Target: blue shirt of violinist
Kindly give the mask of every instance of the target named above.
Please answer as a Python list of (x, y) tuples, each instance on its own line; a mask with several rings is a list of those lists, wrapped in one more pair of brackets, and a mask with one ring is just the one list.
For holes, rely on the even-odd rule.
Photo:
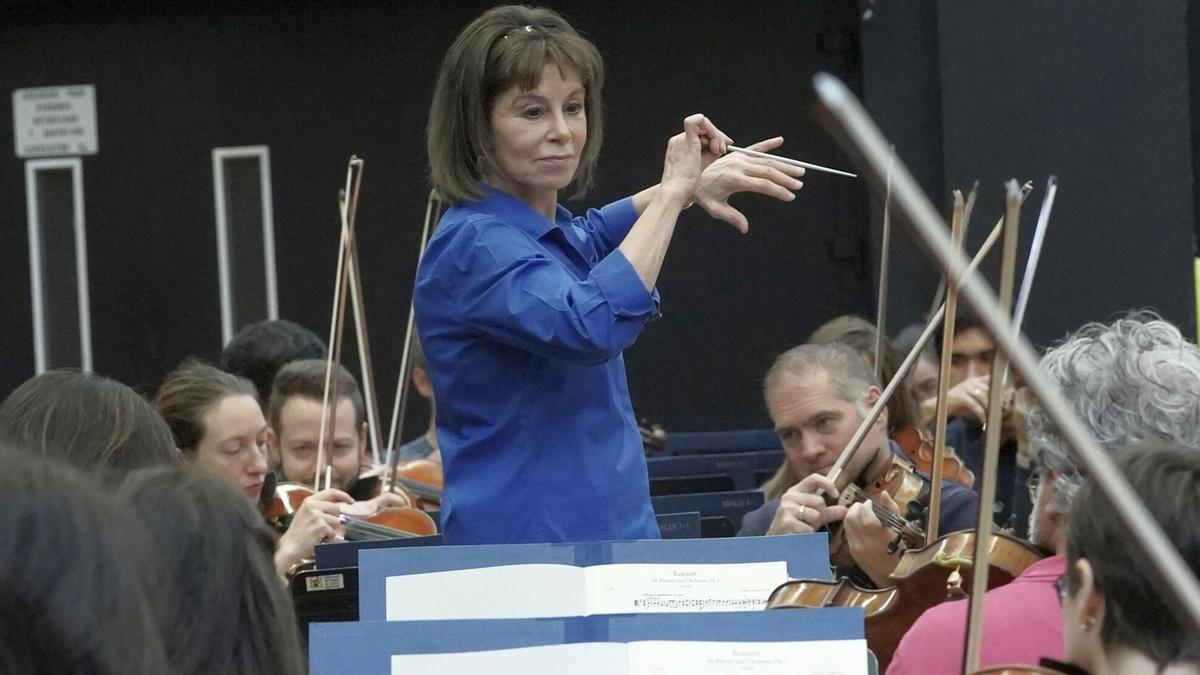
[(414, 296), (414, 312), (437, 403), (436, 428), (444, 465), (445, 487), (441, 509), (444, 541), (448, 544), (559, 542), (659, 538), (659, 532), (651, 506), (644, 453), (628, 393), (622, 351), (633, 344), (646, 322), (658, 316), (658, 291), (648, 292), (630, 263), (617, 248), (638, 217), (629, 197), (577, 218), (560, 205), (553, 223), (514, 197), (483, 184), (484, 199), (454, 204), (442, 217), (419, 266)]

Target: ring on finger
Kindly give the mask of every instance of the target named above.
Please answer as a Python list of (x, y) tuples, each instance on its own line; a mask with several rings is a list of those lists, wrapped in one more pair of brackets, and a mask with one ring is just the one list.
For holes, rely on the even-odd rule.
[(799, 520), (803, 521), (806, 513), (807, 508), (805, 505), (801, 505), (797, 517)]

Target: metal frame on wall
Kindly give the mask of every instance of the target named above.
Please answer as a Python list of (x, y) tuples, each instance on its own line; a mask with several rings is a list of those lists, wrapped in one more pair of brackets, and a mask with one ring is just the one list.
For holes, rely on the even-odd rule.
[[(77, 366), (86, 373), (93, 369), (87, 250), (84, 210), (83, 173), (82, 159), (78, 157), (26, 160), (25, 173), (30, 262), (31, 300), (33, 316), (33, 339), (36, 374), (41, 374), (52, 367)], [(45, 277), (45, 256), (43, 230), (44, 224), (39, 207), (40, 199), (37, 176), (38, 172), (70, 170), (72, 185), (72, 214), (74, 234), (74, 252), (80, 357), (79, 363), (51, 363), (48, 345), (47, 316), (50, 310), (46, 305), (46, 285), (55, 281)]]
[(264, 145), (257, 146), (221, 147), (212, 149), (214, 203), (217, 241), (222, 335), (222, 344), (227, 344), (232, 338), (237, 328), (235, 321), (229, 243), (228, 197), (225, 185), (225, 161), (232, 159), (257, 158), (259, 166), (262, 222), (261, 223), (267, 318), (278, 319), (278, 305), (271, 181), (269, 147)]

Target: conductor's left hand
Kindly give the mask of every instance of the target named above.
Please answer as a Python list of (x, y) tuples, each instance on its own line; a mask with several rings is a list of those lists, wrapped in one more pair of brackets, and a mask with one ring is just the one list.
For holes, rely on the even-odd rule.
[(669, 139), (664, 164), (664, 169), (660, 187), (661, 192), (680, 200), (680, 204), (687, 203), (695, 191), (699, 180), (704, 171), (726, 152), (726, 146), (733, 141), (714, 126), (709, 119), (701, 114), (694, 114), (684, 119), (684, 132)]
[[(694, 194), (694, 201), (713, 217), (728, 222), (744, 234), (748, 231), (748, 221), (742, 213), (730, 205), (727, 200), (733, 194), (740, 192), (755, 192), (773, 197), (782, 201), (793, 201), (796, 193), (804, 184), (798, 179), (806, 173), (803, 168), (737, 153), (730, 153), (718, 159), (705, 169), (699, 179)], [(767, 153), (783, 144), (783, 137), (775, 137), (750, 145), (748, 149)]]

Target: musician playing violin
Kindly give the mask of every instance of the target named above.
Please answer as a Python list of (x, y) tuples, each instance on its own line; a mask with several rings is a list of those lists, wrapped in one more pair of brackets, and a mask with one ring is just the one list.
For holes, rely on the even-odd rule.
[[(390, 492), (371, 498), (365, 481), (358, 481), (367, 455), (367, 429), (363, 396), (355, 378), (344, 366), (337, 366), (333, 374), (337, 380), (339, 399), (332, 407), (333, 417), (327, 421), (326, 451), (332, 480), (329, 489), (321, 490), (304, 501), (301, 510), (320, 512), (318, 516), (293, 523), (289, 530), (303, 528), (296, 540), (297, 553), (307, 557), (316, 543), (338, 539), (344, 535), (345, 526), (338, 517), (346, 511), (342, 507), (363, 500), (365, 504), (355, 510), (369, 513), (380, 507), (411, 505), (403, 496)], [(267, 447), (278, 467), (277, 474), (280, 481), (312, 485), (315, 476), (327, 363), (323, 360), (303, 359), (284, 366), (275, 377), (268, 406), (269, 429), (266, 434)]]
[[(986, 416), (991, 366), (996, 350), (995, 343), (979, 319), (964, 308), (960, 308), (956, 314), (950, 361), (950, 388), (946, 394), (950, 420), (947, 426), (946, 446), (953, 447), (966, 466), (978, 476), (982, 474), (984, 436), (982, 422)], [(1030, 475), (1024, 433), (1024, 420), (1016, 389), (1006, 386), (1005, 393), (1002, 443), (993, 511), (996, 525), (1010, 528), (1020, 537), (1026, 536), (1026, 524), (1031, 508), (1024, 486)], [(937, 401), (936, 395), (921, 402), (923, 416), (932, 420)], [(942, 333), (938, 331), (936, 339), (941, 350)]]
[[(1141, 313), (1106, 324), (1088, 324), (1044, 355), (1039, 368), (1072, 405), (1077, 417), (1107, 451), (1139, 439), (1156, 438), (1200, 449), (1200, 388), (1200, 349), (1184, 339), (1176, 327), (1152, 315)], [(1065, 521), (1083, 478), (1077, 460), (1048, 416), (1032, 405), (1027, 413), (1027, 430), (1037, 478), (1030, 485), (1035, 506), (1029, 522), (1030, 541), (1057, 554), (1031, 565), (1012, 582), (987, 593), (982, 631), (981, 666), (1011, 663), (1037, 663), (1041, 657), (1063, 658), (1062, 613), (1054, 583), (1065, 572)], [(899, 644), (888, 670), (889, 675), (959, 673), (968, 607), (966, 601), (946, 602), (923, 613)]]
[[(892, 545), (897, 535), (883, 525), (871, 506), (863, 502), (849, 507), (829, 504), (841, 490), (827, 475), (872, 405), (877, 401), (882, 392), (870, 366), (860, 354), (846, 345), (836, 344), (800, 345), (779, 356), (765, 377), (764, 388), (767, 408), (782, 443), (791, 469), (802, 479), (779, 498), (746, 515), (739, 535), (802, 533), (818, 531), (838, 522), (843, 526), (855, 567), (846, 571), (852, 580), (864, 587), (884, 587), (892, 585), (888, 577), (898, 562), (899, 552)], [(886, 409), (872, 426), (863, 443), (843, 469), (843, 477), (865, 485), (882, 477), (901, 452), (887, 437), (888, 417)], [(975, 493), (949, 481), (944, 481), (940, 529), (945, 532), (968, 529), (974, 522), (978, 500)], [(903, 515), (902, 510), (885, 492), (880, 495), (880, 504), (890, 511)]]
[[(325, 360), (306, 359), (290, 363), (279, 371), (273, 383), (267, 409), (270, 427), (267, 433), (267, 445), (281, 481), (311, 483), (318, 472), (316, 467), (326, 372)], [(327, 420), (329, 427), (326, 447), (332, 477), (331, 486), (344, 492), (353, 493), (367, 455), (367, 433), (363, 395), (355, 379), (344, 366), (337, 366), (332, 376), (338, 379), (339, 399), (332, 407), (333, 417)]]

